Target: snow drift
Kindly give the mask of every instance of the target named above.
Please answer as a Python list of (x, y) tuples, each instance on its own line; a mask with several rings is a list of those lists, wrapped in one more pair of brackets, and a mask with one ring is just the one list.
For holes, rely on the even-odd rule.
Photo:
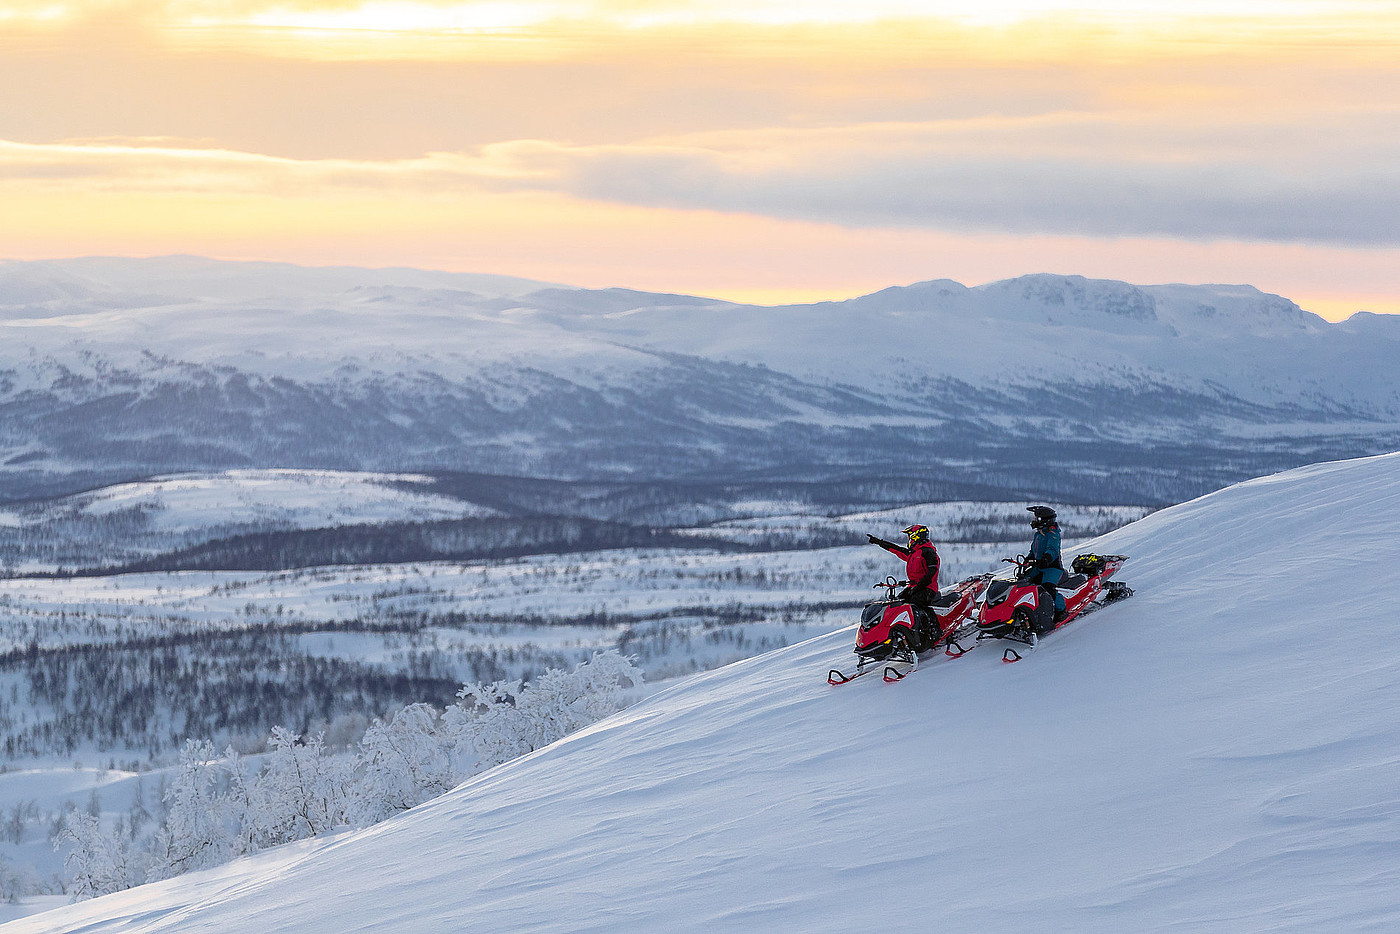
[(1094, 542), (1094, 549), (1133, 556), (1121, 576), (1139, 594), (1054, 634), (1025, 663), (1004, 667), (994, 647), (935, 663), (901, 683), (827, 687), (824, 672), (850, 650), (849, 629), (696, 677), (568, 739), (483, 774), (436, 801), (287, 862), (274, 852), (218, 872), (176, 879), (13, 923), (14, 931), (513, 931), (846, 931), (859, 920), (896, 930), (1133, 932), (1372, 931), (1400, 929), (1400, 665), (1394, 642), (1400, 454), (1315, 466), (1252, 481), (1152, 515)]

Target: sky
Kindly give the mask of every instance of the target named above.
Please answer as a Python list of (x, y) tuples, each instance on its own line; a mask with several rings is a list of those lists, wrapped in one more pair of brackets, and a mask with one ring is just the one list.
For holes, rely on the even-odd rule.
[(0, 0), (0, 258), (186, 254), (324, 265), (403, 266), (504, 274), (591, 287), (621, 286), (769, 302), (848, 297), (887, 286), (945, 277), (970, 285), (1040, 271), (1141, 282), (1251, 283), (1335, 320), (1358, 310), (1400, 312), (1400, 0), (466, 0)]

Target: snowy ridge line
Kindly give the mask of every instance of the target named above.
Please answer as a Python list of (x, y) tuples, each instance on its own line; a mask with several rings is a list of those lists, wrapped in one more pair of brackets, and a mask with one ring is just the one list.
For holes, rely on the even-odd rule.
[[(766, 308), (617, 290), (543, 289), (509, 297), (397, 286), (307, 293), (306, 278), (273, 276), (256, 304), (243, 298), (262, 270), (228, 268), (215, 291), (152, 304), (132, 282), (155, 262), (93, 274), (46, 267), (44, 277), (68, 283), (42, 302), (42, 315), (0, 318), (0, 401), (15, 408), (0, 432), (0, 472), (12, 497), (155, 474), (246, 465), (396, 471), (450, 463), (475, 472), (596, 480), (643, 477), (701, 482), (716, 476), (759, 476), (781, 481), (829, 480), (835, 462), (851, 477), (876, 476), (890, 463), (918, 463), (943, 498), (1064, 497), (1089, 490), (1089, 500), (1162, 504), (1299, 461), (1400, 448), (1400, 396), (1388, 375), (1400, 365), (1400, 316), (1363, 315), (1332, 325), (1281, 298), (1240, 286), (1148, 286), (1043, 274), (970, 288), (944, 281), (924, 282), (843, 302)], [(898, 347), (977, 346), (976, 354), (915, 355)], [(1023, 365), (1026, 344), (1054, 348), (1031, 372)], [(0, 297), (25, 269), (0, 268)], [(910, 482), (900, 500), (929, 499)], [(88, 343), (72, 341), (77, 320)], [(896, 390), (886, 375), (904, 373)]]

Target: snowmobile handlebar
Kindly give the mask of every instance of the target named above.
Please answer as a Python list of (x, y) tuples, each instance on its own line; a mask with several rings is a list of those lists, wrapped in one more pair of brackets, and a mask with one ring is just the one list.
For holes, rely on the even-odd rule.
[(886, 599), (893, 599), (895, 591), (901, 587), (906, 586), (909, 582), (902, 580), (898, 580), (891, 576), (887, 576), (885, 580), (872, 585), (872, 589), (877, 589), (883, 587), (887, 589), (887, 595)]

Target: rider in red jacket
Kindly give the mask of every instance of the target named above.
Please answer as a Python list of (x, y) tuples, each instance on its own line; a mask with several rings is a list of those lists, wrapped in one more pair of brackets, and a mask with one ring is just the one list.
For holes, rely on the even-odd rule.
[(913, 525), (901, 531), (908, 536), (908, 547), (903, 547), (867, 534), (867, 540), (906, 560), (908, 586), (899, 594), (900, 598), (927, 609), (938, 595), (938, 577), (940, 561), (937, 551), (929, 540), (929, 530), (921, 525)]

